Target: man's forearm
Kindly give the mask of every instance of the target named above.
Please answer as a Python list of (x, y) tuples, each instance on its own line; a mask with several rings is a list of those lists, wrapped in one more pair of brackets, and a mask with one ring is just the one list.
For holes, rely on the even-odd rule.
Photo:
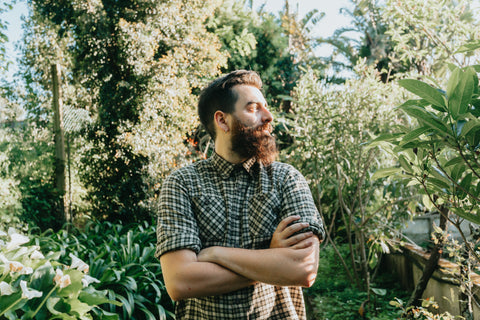
[[(195, 253), (189, 250), (182, 250), (180, 251), (168, 253), (161, 257), (162, 269), (164, 273), (165, 284), (168, 292), (171, 298), (176, 301), (190, 298), (210, 296), (224, 294), (244, 288), (254, 284), (255, 282), (217, 264), (209, 262), (199, 262), (196, 258)], [(178, 264), (179, 260), (184, 262)]]
[(198, 257), (199, 261), (204, 261), (213, 262), (226, 268), (247, 278), (270, 284), (284, 286), (301, 286), (308, 287), (312, 285), (315, 279), (318, 266), (318, 262), (319, 242), (317, 237), (311, 237), (313, 244), (306, 248), (301, 249), (285, 248), (280, 248), (257, 250), (253, 250), (237, 248), (219, 247), (212, 247), (202, 250)]

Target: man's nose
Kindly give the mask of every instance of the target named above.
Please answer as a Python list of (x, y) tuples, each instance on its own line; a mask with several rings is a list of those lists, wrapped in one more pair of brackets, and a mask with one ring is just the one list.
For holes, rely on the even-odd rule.
[(273, 119), (273, 117), (271, 113), (268, 109), (264, 108), (262, 116), (262, 123), (268, 123), (272, 121)]

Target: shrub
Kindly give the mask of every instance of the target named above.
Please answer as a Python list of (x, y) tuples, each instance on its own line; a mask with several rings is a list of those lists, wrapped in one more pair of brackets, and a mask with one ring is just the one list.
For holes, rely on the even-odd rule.
[(38, 243), (42, 248), (58, 252), (60, 256), (59, 260), (67, 259), (67, 250), (90, 264), (90, 275), (101, 281), (93, 286), (98, 290), (107, 290), (109, 299), (123, 302), (121, 306), (110, 302), (100, 306), (104, 309), (119, 315), (121, 319), (174, 319), (172, 300), (168, 296), (164, 285), (160, 263), (154, 256), (156, 239), (155, 227), (148, 223), (125, 226), (108, 222), (99, 223), (89, 221), (83, 230), (74, 229), (70, 231), (62, 230), (57, 233), (47, 232), (38, 237)]
[(88, 275), (88, 265), (76, 257), (70, 254), (71, 265), (67, 266), (58, 261), (59, 253), (51, 252), (45, 256), (39, 251), (39, 247), (34, 245), (26, 246), (30, 239), (10, 228), (8, 234), (0, 230), (0, 303), (2, 307), (0, 315), (8, 319), (44, 319), (51, 318), (74, 319), (91, 319), (92, 312), (106, 316), (111, 316), (110, 319), (119, 318), (99, 308), (98, 304), (107, 303), (120, 304), (108, 299), (106, 290), (102, 291), (96, 290), (90, 283), (99, 281)]

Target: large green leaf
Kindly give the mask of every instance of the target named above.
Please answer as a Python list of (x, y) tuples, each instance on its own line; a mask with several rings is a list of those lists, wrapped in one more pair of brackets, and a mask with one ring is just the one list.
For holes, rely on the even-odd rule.
[(461, 46), (456, 52), (457, 53), (463, 53), (473, 51), (480, 48), (480, 40), (476, 40), (467, 43)]
[(421, 123), (423, 123), (434, 129), (443, 136), (446, 135), (452, 135), (451, 132), (443, 122), (435, 115), (429, 112), (423, 108), (416, 106), (401, 107), (407, 114), (417, 119)]
[(466, 113), (468, 109), (468, 106), (471, 100), (474, 89), (474, 78), (476, 75), (474, 68), (468, 68), (464, 71), (460, 69), (455, 69), (450, 78), (447, 86), (448, 104), (448, 109), (455, 120), (459, 115)]
[(404, 88), (413, 93), (424, 99), (430, 103), (443, 109), (446, 110), (445, 100), (444, 95), (435, 88), (421, 81), (412, 79), (403, 79), (398, 82), (400, 86), (404, 87)]
[(468, 135), (471, 131), (473, 133), (479, 130), (480, 130), (480, 120), (476, 119), (472, 119), (465, 123), (462, 128), (459, 137), (464, 137)]
[(472, 214), (471, 212), (466, 211), (461, 208), (456, 207), (452, 207), (451, 209), (454, 213), (463, 218), (467, 220), (476, 224), (480, 224), (480, 216), (476, 214)]
[(376, 170), (374, 174), (372, 175), (371, 179), (373, 180), (383, 178), (385, 177), (394, 175), (401, 172), (402, 170), (402, 169), (398, 167), (393, 167), (395, 168), (384, 168)]
[(403, 138), (400, 143), (400, 145), (404, 145), (407, 143), (412, 141), (417, 138), (421, 135), (431, 130), (432, 129), (428, 126), (424, 126), (415, 129), (407, 133)]

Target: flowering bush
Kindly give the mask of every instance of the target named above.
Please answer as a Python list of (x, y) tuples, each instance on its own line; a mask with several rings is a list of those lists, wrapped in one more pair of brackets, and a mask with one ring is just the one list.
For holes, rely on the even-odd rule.
[(72, 254), (69, 255), (71, 262), (70, 266), (57, 262), (60, 252), (50, 252), (46, 256), (40, 252), (40, 247), (33, 245), (28, 246), (30, 239), (10, 228), (7, 233), (0, 230), (0, 306), (1, 304), (0, 315), (9, 319), (92, 319), (91, 311), (96, 308), (96, 314), (101, 314), (103, 318), (118, 319), (117, 315), (104, 311), (96, 306), (100, 304), (107, 303), (122, 305), (118, 302), (110, 300), (106, 297), (107, 291), (98, 291), (90, 285), (100, 281), (88, 275), (89, 266), (84, 262)]

